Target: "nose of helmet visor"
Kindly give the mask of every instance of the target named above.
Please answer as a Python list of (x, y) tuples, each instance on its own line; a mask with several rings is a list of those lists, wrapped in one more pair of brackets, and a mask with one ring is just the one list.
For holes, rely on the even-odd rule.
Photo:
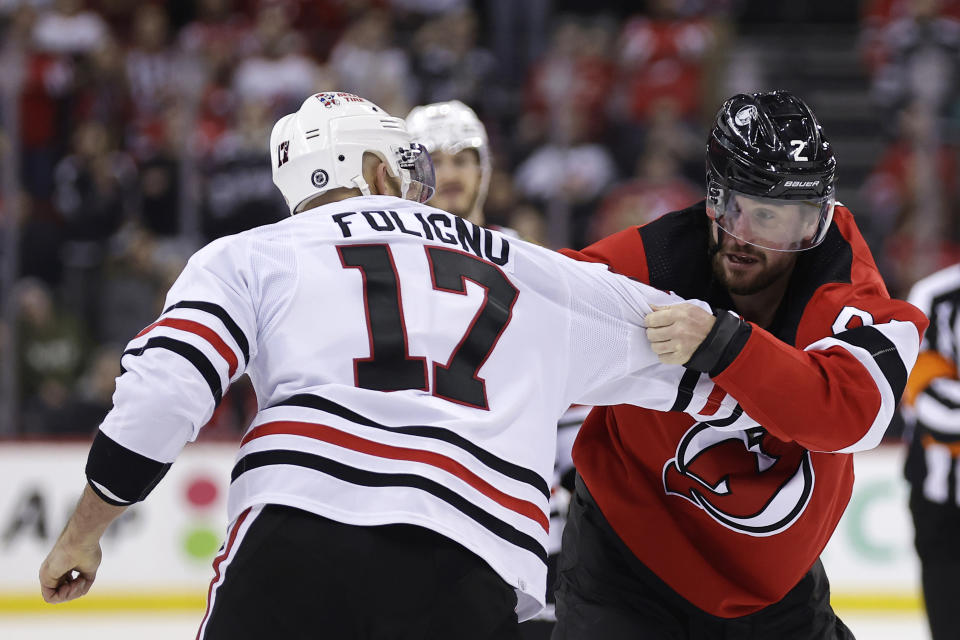
[(433, 196), (436, 187), (435, 172), (431, 157), (423, 145), (414, 142), (408, 147), (397, 147), (398, 162), (402, 177), (402, 198), (424, 204)]
[(766, 249), (778, 251), (801, 251), (818, 246), (825, 236), (833, 214), (835, 199), (832, 191), (820, 199), (802, 200), (770, 199), (745, 194), (711, 184), (708, 191), (707, 214), (726, 233), (743, 242)]

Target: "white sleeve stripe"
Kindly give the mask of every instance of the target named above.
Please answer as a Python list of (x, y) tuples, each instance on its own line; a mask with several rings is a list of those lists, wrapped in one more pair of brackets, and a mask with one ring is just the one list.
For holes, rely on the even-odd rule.
[(825, 338), (809, 346), (806, 350), (825, 350), (831, 347), (839, 347), (845, 349), (863, 365), (872, 377), (881, 397), (881, 404), (873, 421), (866, 433), (856, 442), (835, 452), (840, 453), (849, 453), (870, 449), (878, 445), (893, 416), (895, 400), (887, 379), (868, 350), (834, 338)]
[(132, 502), (118, 497), (103, 485), (91, 479), (87, 480), (92, 484), (94, 489), (103, 497), (109, 498), (110, 500), (115, 502), (118, 506), (134, 504)]
[(863, 326), (836, 334), (834, 338), (866, 350), (879, 366), (896, 399), (901, 397), (907, 381), (909, 369), (900, 355), (897, 344), (886, 336), (878, 327), (870, 326)]
[(863, 365), (873, 379), (881, 398), (880, 407), (870, 427), (859, 440), (836, 452), (849, 453), (870, 449), (878, 445), (891, 421), (898, 401), (903, 391), (908, 373), (912, 368), (919, 350), (920, 337), (913, 322), (892, 321), (886, 324), (859, 327), (816, 342), (808, 346), (806, 350), (825, 350), (832, 347), (844, 348)]

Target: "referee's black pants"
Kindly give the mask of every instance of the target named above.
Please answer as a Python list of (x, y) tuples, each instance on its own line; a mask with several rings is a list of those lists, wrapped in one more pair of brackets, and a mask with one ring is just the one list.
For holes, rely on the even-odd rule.
[(923, 495), (921, 486), (915, 486), (911, 492), (910, 508), (915, 528), (915, 545), (921, 564), (922, 587), (927, 616), (932, 640), (956, 640), (960, 635), (960, 601), (957, 594), (960, 581), (960, 507), (953, 501), (942, 504), (927, 500)]
[(707, 613), (685, 600), (638, 560), (607, 522), (578, 475), (563, 536), (556, 594), (557, 625), (552, 636), (553, 640), (853, 640), (854, 636), (834, 613), (829, 602), (829, 584), (820, 560), (782, 600), (753, 614), (733, 619), (720, 618)]
[(482, 559), (451, 540), (428, 529), (411, 525), (351, 526), (286, 506), (269, 505), (246, 511), (231, 528), (228, 539), (214, 564), (216, 576), (211, 586), (207, 612), (197, 638), (204, 640), (339, 640), (343, 639), (426, 640), (518, 640), (515, 592)]

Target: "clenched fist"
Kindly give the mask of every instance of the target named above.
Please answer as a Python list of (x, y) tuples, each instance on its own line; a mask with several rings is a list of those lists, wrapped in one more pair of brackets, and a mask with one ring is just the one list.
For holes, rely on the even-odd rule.
[(76, 599), (86, 594), (94, 582), (102, 557), (100, 540), (108, 525), (128, 507), (108, 504), (99, 498), (87, 484), (75, 510), (62, 533), (40, 568), (39, 575), (42, 597), (46, 602), (54, 604)]
[(717, 320), (713, 314), (697, 306), (687, 303), (683, 303), (664, 307), (653, 306), (653, 311), (645, 316), (646, 334), (652, 349), (662, 363), (682, 365), (686, 363), (710, 332)]

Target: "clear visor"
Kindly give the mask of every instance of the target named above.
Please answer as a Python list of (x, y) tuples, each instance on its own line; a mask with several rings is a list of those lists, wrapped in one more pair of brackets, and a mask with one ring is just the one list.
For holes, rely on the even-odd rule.
[(398, 159), (398, 164), (401, 171), (401, 197), (422, 204), (428, 201), (434, 195), (436, 184), (434, 167), (430, 155), (422, 144), (413, 143), (408, 147), (399, 147), (395, 149)]
[(743, 242), (767, 249), (779, 251), (800, 251), (814, 247), (823, 240), (833, 214), (835, 199), (832, 192), (819, 200), (796, 200), (772, 199), (746, 195), (733, 190), (714, 188), (712, 184), (707, 204), (707, 213), (724, 232)]

